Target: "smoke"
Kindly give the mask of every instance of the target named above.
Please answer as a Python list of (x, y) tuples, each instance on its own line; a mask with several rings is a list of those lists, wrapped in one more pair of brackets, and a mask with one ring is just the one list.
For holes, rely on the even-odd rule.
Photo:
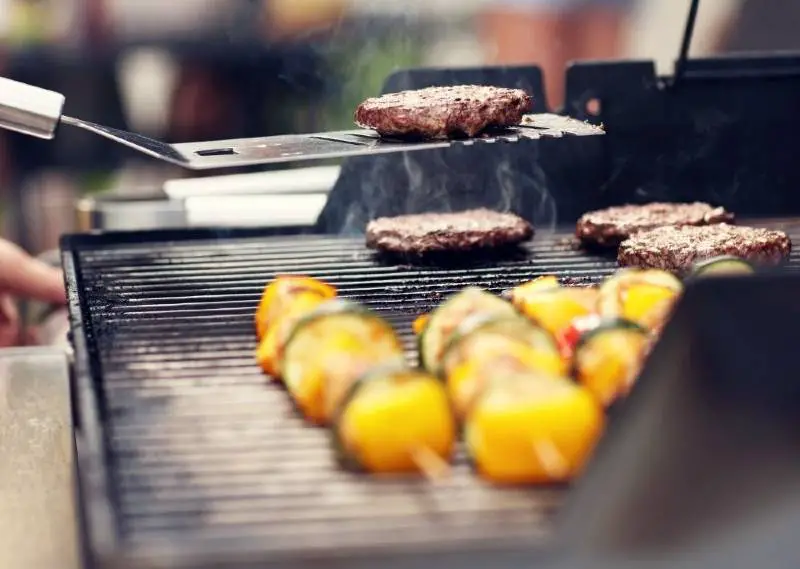
[(343, 168), (338, 187), (333, 190), (329, 203), (332, 214), (326, 220), (326, 230), (345, 236), (360, 236), (369, 221), (378, 217), (433, 212), (450, 212), (481, 207), (517, 214), (532, 222), (539, 233), (554, 232), (558, 221), (558, 208), (550, 187), (548, 177), (541, 163), (537, 143), (497, 143), (489, 145), (478, 142), (470, 146), (458, 145), (449, 148), (349, 160)]
[[(446, 194), (442, 195), (444, 193), (437, 189), (435, 183), (426, 184), (423, 169), (411, 153), (405, 153), (402, 158), (403, 164), (408, 181), (409, 190), (407, 196), (405, 208), (406, 212), (413, 212), (426, 205), (419, 203), (421, 200), (430, 196), (435, 202), (440, 198), (444, 198), (443, 201), (447, 202)], [(444, 211), (446, 211), (450, 204), (445, 203)], [(427, 184), (429, 192), (425, 192)]]
[(530, 149), (529, 169), (524, 168), (521, 164), (516, 163), (508, 151), (504, 160), (499, 163), (496, 170), (497, 182), (500, 192), (500, 202), (496, 205), (500, 211), (508, 211), (516, 213), (532, 222), (538, 233), (554, 232), (558, 222), (557, 207), (556, 201), (549, 190), (547, 176), (538, 159), (537, 147), (528, 143), (521, 143)]
[[(478, 141), (469, 146), (457, 144), (450, 148), (347, 160), (326, 208), (329, 214), (321, 219), (322, 229), (345, 236), (362, 235), (369, 220), (384, 216), (431, 212), (449, 212), (478, 207), (514, 212), (531, 221), (539, 231), (553, 231), (557, 222), (557, 209), (545, 171), (539, 163), (540, 157), (536, 142), (486, 144)], [(331, 109), (324, 125), (326, 129), (351, 128), (352, 112), (363, 99), (379, 94), (387, 77), (399, 69), (435, 64), (427, 50), (430, 40), (443, 40), (457, 32), (462, 34), (477, 4), (462, 7), (454, 13), (452, 2), (446, 10), (434, 1), (397, 6), (393, 3), (364, 3), (357, 17), (349, 18), (330, 36), (325, 48), (336, 69), (339, 80), (336, 86), (338, 104)]]

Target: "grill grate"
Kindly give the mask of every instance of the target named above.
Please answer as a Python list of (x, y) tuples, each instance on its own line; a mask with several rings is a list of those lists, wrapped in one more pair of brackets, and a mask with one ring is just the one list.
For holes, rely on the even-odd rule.
[[(416, 267), (379, 264), (363, 246), (363, 240), (312, 236), (274, 237), (228, 235), (218, 240), (186, 233), (179, 239), (149, 236), (146, 243), (123, 243), (112, 235), (80, 237), (66, 245), (65, 259), (71, 290), (81, 302), (73, 306), (73, 332), (85, 332), (76, 343), (76, 377), (97, 397), (104, 459), (98, 465), (82, 460), (85, 509), (91, 545), (102, 566), (121, 561), (146, 566), (280, 559), (332, 555), (343, 551), (380, 553), (438, 548), (450, 550), (518, 546), (520, 551), (537, 548), (547, 541), (562, 489), (494, 489), (479, 481), (461, 458), (452, 479), (439, 483), (367, 479), (341, 472), (332, 463), (326, 431), (305, 426), (281, 389), (268, 384), (254, 362), (253, 312), (265, 283), (278, 273), (295, 272), (314, 275), (338, 287), (341, 295), (363, 302), (390, 320), (401, 332), (415, 359), (410, 324), (415, 316), (439, 303), (444, 296), (469, 284), (499, 291), (539, 275), (552, 273), (588, 282), (598, 281), (616, 268), (612, 259), (579, 254), (560, 234), (538, 236), (522, 258), (469, 267)], [(115, 545), (100, 544), (97, 536), (109, 531), (93, 513), (93, 466), (99, 466)], [(83, 430), (90, 431), (89, 413), (83, 413)], [(87, 400), (79, 399), (79, 411), (87, 411)]]

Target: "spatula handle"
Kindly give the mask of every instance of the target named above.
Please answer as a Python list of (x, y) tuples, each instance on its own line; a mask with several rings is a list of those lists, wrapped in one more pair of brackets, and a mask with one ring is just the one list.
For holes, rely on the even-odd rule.
[(0, 128), (6, 129), (43, 139), (52, 139), (56, 128), (61, 118), (65, 99), (62, 94), (8, 79), (0, 76)]

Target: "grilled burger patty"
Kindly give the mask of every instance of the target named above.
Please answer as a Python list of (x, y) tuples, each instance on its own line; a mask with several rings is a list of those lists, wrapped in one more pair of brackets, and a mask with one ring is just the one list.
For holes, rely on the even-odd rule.
[(383, 136), (408, 136), (437, 139), (463, 135), (473, 137), (489, 127), (506, 127), (519, 124), (524, 114), (532, 108), (532, 99), (524, 90), (484, 86), (466, 86), (434, 87), (390, 94), (368, 99), (359, 105), (355, 113), (355, 122), (360, 126), (373, 129)]
[(534, 235), (534, 228), (525, 220), (511, 213), (502, 213), (486, 209), (475, 209), (452, 213), (432, 213), (379, 218), (369, 222), (366, 231), (366, 243), (368, 247), (387, 252), (418, 255), (435, 252), (450, 251), (456, 252), (513, 245), (529, 239)]
[(714, 207), (704, 202), (682, 203), (665, 203), (656, 202), (643, 205), (626, 205), (613, 207), (586, 213), (577, 222), (576, 235), (582, 243), (603, 246), (616, 246), (635, 233), (665, 226), (702, 226), (734, 221), (734, 215), (721, 207)]
[(618, 251), (618, 263), (622, 266), (663, 269), (676, 273), (685, 273), (697, 262), (717, 256), (731, 255), (764, 265), (777, 265), (787, 258), (791, 251), (791, 241), (785, 232), (756, 228), (723, 224), (702, 226), (663, 227), (636, 234), (621, 244)]

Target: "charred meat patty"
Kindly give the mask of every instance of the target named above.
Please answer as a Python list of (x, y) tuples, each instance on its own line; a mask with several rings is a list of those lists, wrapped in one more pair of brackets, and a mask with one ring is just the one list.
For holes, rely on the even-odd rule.
[(530, 239), (534, 233), (533, 226), (523, 219), (511, 213), (502, 213), (486, 209), (475, 209), (452, 213), (431, 213), (379, 218), (369, 222), (366, 231), (366, 243), (368, 247), (386, 252), (408, 255), (419, 255), (448, 251), (457, 252), (511, 246)]
[(383, 136), (441, 139), (462, 136), (474, 137), (489, 127), (507, 127), (519, 124), (524, 114), (532, 108), (532, 99), (524, 90), (485, 86), (463, 85), (465, 86), (435, 87), (389, 94), (368, 99), (359, 105), (355, 113), (355, 122), (360, 126), (373, 129)]
[(703, 202), (683, 203), (665, 203), (655, 202), (650, 204), (617, 206), (586, 213), (577, 222), (576, 235), (581, 242), (585, 244), (606, 247), (616, 246), (635, 233), (666, 226), (700, 226), (733, 222), (734, 215), (721, 207), (715, 207)]
[(663, 227), (636, 234), (621, 244), (618, 251), (618, 263), (622, 266), (662, 269), (680, 274), (689, 271), (696, 262), (723, 255), (735, 256), (762, 265), (777, 265), (789, 257), (791, 250), (791, 242), (788, 236), (781, 231), (724, 224), (701, 226)]

